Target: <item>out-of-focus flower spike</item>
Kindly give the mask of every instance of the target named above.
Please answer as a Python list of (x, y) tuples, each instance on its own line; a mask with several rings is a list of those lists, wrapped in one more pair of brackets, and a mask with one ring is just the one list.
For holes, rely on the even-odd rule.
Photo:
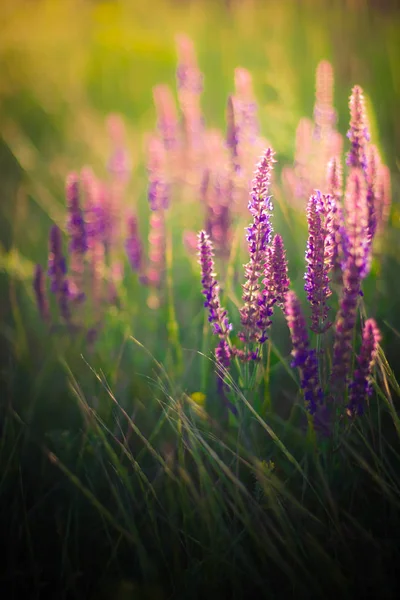
[(235, 100), (234, 96), (230, 95), (228, 98), (226, 113), (227, 130), (226, 135), (226, 144), (230, 151), (232, 159), (232, 163), (235, 170), (239, 170), (238, 155), (238, 129), (236, 121)]
[(152, 211), (162, 210), (168, 207), (169, 203), (169, 185), (167, 177), (166, 152), (163, 144), (161, 140), (158, 136), (151, 136), (148, 145), (148, 154), (147, 167), (149, 180), (148, 195), (149, 204)]
[(314, 135), (318, 140), (322, 138), (326, 129), (330, 130), (336, 124), (336, 112), (333, 107), (333, 91), (334, 79), (332, 66), (327, 60), (323, 60), (317, 65), (316, 76), (316, 100), (314, 108), (314, 120), (315, 124)]
[(351, 147), (346, 160), (347, 165), (351, 167), (361, 168), (366, 175), (367, 167), (367, 147), (370, 140), (369, 127), (366, 114), (363, 92), (362, 88), (357, 85), (353, 87), (349, 102), (350, 114), (350, 128), (347, 134), (351, 144)]
[(140, 272), (142, 268), (143, 258), (143, 254), (142, 245), (139, 234), (138, 229), (138, 225), (136, 215), (133, 214), (128, 217), (127, 227), (128, 229), (128, 235), (125, 246), (127, 255), (131, 266), (133, 270)]
[(202, 146), (203, 142), (203, 138), (204, 124), (200, 104), (200, 96), (203, 89), (203, 76), (198, 67), (196, 55), (193, 43), (191, 39), (184, 35), (179, 35), (176, 39), (178, 55), (177, 80), (178, 86), (178, 96), (183, 118), (183, 125), (187, 150), (190, 153), (184, 157), (189, 165), (189, 170), (195, 167), (196, 157)]
[(345, 204), (347, 220), (347, 232), (345, 252), (345, 261), (343, 267), (343, 287), (335, 323), (335, 331), (331, 379), (337, 398), (341, 398), (351, 369), (353, 332), (356, 324), (358, 303), (361, 291), (361, 282), (366, 273), (367, 261), (367, 238), (368, 214), (364, 176), (360, 169), (353, 169), (348, 178), (345, 197)]
[(48, 273), (51, 284), (50, 288), (51, 292), (55, 294), (61, 315), (67, 322), (70, 320), (70, 316), (69, 301), (70, 297), (68, 281), (66, 277), (67, 268), (65, 258), (62, 253), (62, 241), (60, 229), (55, 225), (50, 229), (49, 240)]
[(350, 261), (358, 270), (360, 279), (363, 279), (367, 273), (368, 248), (368, 209), (365, 180), (362, 171), (358, 169), (352, 169), (348, 177), (345, 198), (346, 223), (347, 241), (347, 261)]
[(148, 240), (149, 241), (148, 262), (149, 264), (146, 275), (141, 278), (142, 281), (152, 288), (154, 292), (149, 299), (149, 306), (152, 308), (158, 308), (160, 301), (158, 293), (162, 285), (165, 271), (166, 234), (165, 214), (163, 210), (151, 212), (150, 219), (150, 224)]
[(178, 82), (178, 88), (188, 90), (197, 94), (201, 93), (203, 89), (203, 76), (198, 69), (196, 53), (193, 42), (189, 37), (183, 34), (181, 34), (176, 36), (176, 41), (178, 56), (177, 78)]
[(106, 123), (112, 147), (112, 152), (108, 164), (108, 170), (114, 179), (124, 185), (125, 185), (130, 175), (131, 169), (130, 158), (126, 146), (125, 140), (126, 136), (125, 125), (122, 117), (117, 114), (112, 114), (107, 117)]
[(341, 202), (343, 194), (343, 172), (342, 167), (339, 156), (335, 156), (330, 160), (328, 164), (327, 175), (327, 189), (328, 193), (332, 196), (336, 203)]
[(157, 127), (160, 135), (164, 143), (166, 150), (170, 150), (174, 148), (178, 145), (179, 137), (178, 117), (174, 98), (170, 87), (164, 84), (160, 84), (153, 88), (153, 96), (157, 114)]
[(90, 267), (91, 293), (95, 313), (97, 313), (102, 299), (104, 283), (105, 265), (105, 244), (107, 237), (108, 230), (107, 225), (107, 208), (104, 204), (100, 184), (90, 167), (84, 167), (81, 172), (81, 179), (85, 200), (85, 216), (88, 248), (87, 257), (87, 261)]
[(33, 286), (36, 299), (37, 306), (41, 317), (44, 322), (48, 322), (50, 317), (49, 305), (46, 292), (45, 277), (44, 271), (41, 265), (37, 264), (35, 268)]
[(374, 319), (368, 319), (365, 323), (363, 331), (362, 343), (359, 355), (357, 357), (357, 367), (354, 373), (352, 382), (349, 386), (349, 400), (348, 409), (351, 415), (361, 415), (364, 411), (364, 405), (366, 397), (372, 393), (372, 388), (370, 380), (371, 373), (376, 360), (379, 344), (381, 340), (380, 332)]
[(290, 331), (293, 349), (292, 354), (293, 359), (292, 364), (293, 368), (297, 367), (300, 373), (301, 385), (304, 395), (307, 410), (312, 414), (316, 413), (318, 406), (322, 403), (323, 396), (318, 377), (318, 365), (315, 351), (310, 349), (306, 323), (301, 307), (300, 303), (294, 291), (289, 291), (286, 296), (285, 303), (285, 314), (288, 326)]
[(75, 173), (70, 173), (66, 181), (66, 195), (68, 215), (67, 228), (70, 238), (69, 250), (71, 258), (70, 263), (71, 276), (70, 285), (70, 293), (73, 300), (77, 302), (82, 301), (85, 297), (83, 290), (84, 258), (86, 252), (88, 248), (86, 226), (80, 201), (79, 176)]
[(259, 133), (259, 125), (257, 117), (257, 105), (254, 98), (252, 79), (251, 73), (243, 68), (236, 68), (234, 76), (235, 82), (236, 97), (238, 102), (237, 111), (240, 123), (239, 130), (239, 135), (243, 141), (251, 144), (255, 142)]
[(389, 168), (385, 165), (380, 165), (378, 176), (378, 189), (377, 196), (378, 204), (376, 208), (376, 212), (378, 216), (378, 229), (381, 234), (389, 220), (391, 205), (391, 177)]

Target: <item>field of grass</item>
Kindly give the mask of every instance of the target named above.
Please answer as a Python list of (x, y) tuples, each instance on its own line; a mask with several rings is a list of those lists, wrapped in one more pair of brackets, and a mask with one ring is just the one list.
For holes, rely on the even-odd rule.
[[(0, 6), (0, 538), (6, 553), (0, 569), (0, 590), (5, 597), (98, 599), (237, 598), (395, 598), (400, 554), (400, 311), (399, 264), (400, 68), (400, 12), (395, 2), (262, 0), (155, 0), (151, 5), (133, 0), (98, 1), (68, 0), (13, 1)], [(205, 87), (200, 99), (205, 127), (226, 135), (227, 98), (235, 92), (235, 68), (240, 67), (251, 73), (261, 131), (260, 152), (248, 151), (253, 170), (267, 145), (273, 148), (276, 160), (271, 187), (273, 232), (283, 235), (291, 283), (309, 324), (310, 309), (304, 288), (307, 235), (306, 199), (293, 199), (285, 182), (285, 170), (295, 165), (297, 125), (302, 118), (314, 119), (316, 66), (324, 59), (333, 66), (337, 129), (343, 137), (342, 164), (349, 149), (349, 98), (354, 84), (363, 87), (371, 139), (391, 174), (391, 208), (385, 228), (376, 238), (370, 272), (362, 283), (353, 340), (351, 376), (356, 372), (362, 326), (367, 318), (374, 318), (382, 335), (371, 379), (372, 391), (362, 416), (338, 415), (328, 436), (321, 434), (308, 409), (298, 369), (291, 367), (293, 346), (284, 311), (276, 308), (259, 363), (234, 361), (222, 372), (214, 354), (218, 339), (207, 320), (198, 258), (187, 237), (205, 228), (204, 199), (195, 178), (223, 163), (225, 149), (182, 167), (180, 155), (169, 192), (169, 208), (151, 213), (148, 198), (147, 150), (158, 120), (152, 90), (159, 84), (169, 84), (177, 100), (177, 35), (192, 39)], [(33, 287), (36, 264), (47, 270), (49, 230), (57, 224), (70, 266), (65, 185), (68, 175), (88, 167), (116, 194), (122, 235), (109, 245), (102, 289), (113, 296), (96, 306), (93, 298), (71, 308), (73, 325), (60, 317), (56, 297), (49, 295), (52, 324), (40, 318)], [(227, 253), (214, 257), (222, 302), (234, 327), (229, 342), (238, 346), (244, 267), (249, 260), (245, 229), (252, 222), (247, 193), (239, 190), (240, 205), (233, 210)], [(136, 215), (144, 259), (157, 260), (157, 240), (162, 242), (160, 288), (153, 287), (131, 267), (124, 248), (127, 218)], [(309, 332), (311, 346), (322, 349), (318, 377), (327, 400), (337, 314), (343, 288), (336, 272), (329, 301), (333, 327), (323, 335)], [(122, 183), (107, 168), (113, 147), (109, 116), (119, 114), (125, 126), (124, 150), (129, 157), (129, 179)], [(166, 228), (157, 234), (151, 214), (159, 215)]]

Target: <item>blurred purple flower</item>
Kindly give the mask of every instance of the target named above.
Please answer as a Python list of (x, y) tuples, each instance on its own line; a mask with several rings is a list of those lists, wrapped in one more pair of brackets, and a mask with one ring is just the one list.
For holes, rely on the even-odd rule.
[(358, 303), (361, 291), (361, 281), (365, 274), (366, 264), (366, 248), (368, 216), (364, 178), (360, 169), (352, 169), (348, 179), (345, 198), (347, 219), (347, 235), (345, 253), (345, 261), (343, 275), (343, 287), (336, 319), (331, 379), (338, 395), (345, 386), (351, 369), (353, 332), (356, 323)]
[(152, 211), (156, 211), (168, 207), (169, 203), (169, 186), (167, 181), (166, 166), (166, 158), (165, 149), (161, 140), (156, 136), (151, 136), (148, 147), (148, 161), (147, 166), (149, 179), (148, 196), (149, 204)]
[(367, 166), (367, 161), (366, 152), (368, 143), (370, 139), (368, 124), (366, 115), (363, 91), (361, 87), (357, 85), (353, 87), (349, 102), (350, 114), (350, 128), (347, 134), (351, 144), (351, 147), (346, 160), (346, 164), (351, 167), (361, 168), (366, 175)]
[(293, 360), (291, 366), (299, 369), (302, 388), (307, 409), (313, 415), (316, 411), (318, 406), (322, 403), (323, 395), (319, 382), (317, 357), (315, 351), (310, 349), (306, 323), (299, 301), (294, 291), (289, 291), (286, 296), (285, 307), (285, 314), (288, 326), (290, 331), (293, 349), (292, 352)]
[(50, 229), (49, 242), (48, 273), (51, 283), (50, 291), (56, 295), (61, 315), (68, 322), (70, 318), (69, 302), (70, 296), (68, 281), (66, 277), (67, 268), (65, 259), (62, 253), (62, 249), (61, 230), (55, 225)]
[(141, 271), (143, 255), (142, 246), (138, 230), (137, 217), (134, 215), (129, 216), (127, 225), (128, 229), (128, 235), (125, 246), (127, 255), (130, 263), (133, 270), (137, 271)]
[(363, 331), (362, 343), (359, 355), (357, 357), (358, 366), (353, 375), (353, 380), (349, 386), (349, 400), (348, 409), (352, 415), (361, 415), (364, 410), (364, 404), (366, 396), (371, 395), (372, 391), (370, 376), (375, 363), (378, 350), (378, 346), (381, 339), (380, 332), (373, 318), (366, 320)]

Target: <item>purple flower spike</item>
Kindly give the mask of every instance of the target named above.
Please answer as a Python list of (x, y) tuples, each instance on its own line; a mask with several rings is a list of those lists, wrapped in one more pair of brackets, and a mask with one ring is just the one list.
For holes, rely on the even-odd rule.
[(250, 259), (245, 268), (245, 283), (243, 287), (243, 297), (244, 305), (240, 312), (243, 330), (238, 337), (247, 343), (264, 339), (265, 333), (262, 326), (260, 331), (260, 324), (263, 319), (260, 315), (264, 301), (260, 288), (260, 279), (267, 261), (267, 249), (270, 242), (272, 227), (270, 221), (270, 214), (272, 210), (272, 203), (268, 193), (274, 160), (274, 154), (271, 148), (267, 148), (257, 167), (250, 196), (249, 209), (253, 217), (253, 222), (247, 229), (247, 237)]
[(34, 280), (33, 284), (37, 305), (40, 314), (43, 321), (48, 322), (50, 315), (49, 310), (49, 306), (46, 294), (45, 281), (45, 275), (43, 269), (38, 263), (35, 268)]
[(219, 290), (219, 286), (214, 272), (213, 247), (212, 243), (208, 235), (205, 231), (201, 231), (198, 236), (199, 263), (201, 267), (201, 273), (202, 293), (206, 299), (204, 303), (205, 308), (209, 308), (209, 315), (208, 319), (213, 328), (213, 333), (226, 340), (232, 327), (229, 321), (226, 310), (220, 305)]
[(339, 396), (345, 386), (351, 368), (353, 331), (356, 324), (358, 303), (361, 291), (361, 283), (366, 271), (366, 247), (368, 216), (364, 178), (361, 170), (354, 169), (349, 175), (345, 197), (347, 218), (347, 235), (345, 251), (345, 259), (343, 275), (343, 288), (335, 324), (335, 333), (331, 379)]
[(333, 250), (332, 261), (333, 269), (337, 272), (341, 270), (343, 261), (343, 247), (342, 236), (344, 233), (344, 217), (342, 205), (343, 187), (343, 179), (342, 166), (338, 157), (334, 157), (328, 164), (327, 177), (327, 186), (328, 192), (332, 197), (334, 201), (333, 214), (332, 212), (333, 224)]
[(316, 333), (324, 333), (332, 324), (327, 320), (329, 308), (327, 304), (327, 299), (331, 294), (329, 273), (332, 267), (332, 259), (334, 243), (333, 219), (332, 210), (335, 203), (330, 195), (323, 195), (318, 191), (309, 198), (307, 213), (309, 234), (307, 246), (306, 259), (308, 266), (305, 276), (306, 282), (304, 288), (307, 293), (307, 298), (312, 306), (311, 329)]
[(358, 366), (354, 373), (353, 380), (349, 387), (350, 393), (348, 409), (352, 415), (361, 415), (364, 410), (364, 406), (365, 398), (372, 393), (372, 388), (370, 380), (370, 376), (375, 363), (378, 350), (378, 346), (381, 339), (380, 332), (374, 319), (368, 319), (365, 323), (363, 331), (362, 343), (360, 353), (357, 358)]
[(346, 259), (358, 272), (360, 279), (364, 278), (367, 272), (367, 261), (369, 248), (368, 241), (368, 208), (365, 184), (363, 173), (359, 170), (355, 169), (351, 171), (348, 179), (345, 198), (347, 242)]
[(379, 171), (381, 162), (377, 148), (373, 145), (371, 145), (368, 150), (367, 157), (367, 175), (366, 179), (367, 183), (367, 189), (366, 198), (368, 213), (368, 239), (367, 262), (367, 271), (369, 273), (372, 256), (372, 246), (378, 223), (378, 213), (377, 209), (378, 205), (378, 198), (379, 194), (378, 181)]
[(315, 414), (318, 407), (322, 402), (323, 398), (323, 394), (319, 382), (317, 357), (315, 351), (310, 349), (306, 323), (299, 301), (294, 291), (289, 291), (286, 296), (285, 305), (285, 313), (288, 326), (290, 331), (293, 349), (292, 352), (293, 359), (291, 367), (299, 369), (302, 389), (303, 389), (306, 406), (308, 410), (311, 414)]
[(285, 298), (289, 288), (290, 281), (288, 277), (288, 268), (284, 245), (281, 235), (276, 234), (273, 239), (272, 246), (268, 255), (265, 272), (266, 277), (263, 281), (265, 288), (265, 292), (273, 301), (278, 306), (284, 308)]
[(140, 271), (142, 266), (142, 246), (138, 231), (137, 219), (135, 215), (131, 215), (128, 219), (128, 237), (125, 246), (127, 255), (131, 265), (132, 269), (136, 271)]
[(367, 163), (366, 150), (370, 138), (364, 100), (363, 91), (361, 87), (357, 85), (353, 87), (349, 102), (350, 114), (350, 128), (347, 134), (351, 144), (350, 150), (347, 156), (346, 164), (351, 167), (362, 168), (365, 174), (367, 169)]

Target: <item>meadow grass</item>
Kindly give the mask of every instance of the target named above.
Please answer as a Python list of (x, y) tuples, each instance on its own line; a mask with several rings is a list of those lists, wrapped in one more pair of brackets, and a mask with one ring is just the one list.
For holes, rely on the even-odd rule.
[[(12, 8), (2, 8), (0, 113), (1, 117), (0, 170), (2, 177), (0, 283), (2, 319), (2, 390), (0, 406), (0, 522), (6, 558), (0, 571), (0, 589), (11, 597), (20, 593), (33, 598), (240, 598), (250, 595), (266, 598), (394, 597), (397, 586), (396, 566), (399, 558), (400, 449), (399, 392), (398, 240), (399, 54), (397, 35), (400, 16), (394, 5), (375, 9), (365, 2), (177, 2), (156, 2), (153, 11), (137, 2), (16, 2)], [(348, 97), (355, 82), (364, 87), (373, 137), (392, 173), (393, 205), (389, 224), (362, 290), (361, 318), (374, 316), (383, 334), (373, 381), (374, 393), (363, 416), (353, 421), (333, 439), (319, 439), (308, 425), (296, 371), (290, 367), (291, 342), (283, 314), (276, 314), (256, 385), (243, 387), (234, 369), (225, 374), (241, 418), (226, 415), (215, 381), (214, 342), (202, 303), (199, 265), (182, 243), (182, 229), (201, 230), (204, 218), (191, 189), (177, 190), (167, 214), (166, 281), (160, 308), (148, 307), (149, 291), (126, 266), (126, 275), (118, 288), (119, 306), (106, 306), (95, 347), (88, 347), (85, 337), (60, 331), (50, 335), (35, 306), (32, 282), (35, 263), (46, 261), (48, 229), (55, 223), (65, 232), (65, 174), (89, 164), (103, 176), (110, 148), (104, 121), (109, 112), (121, 112), (126, 122), (128, 147), (133, 167), (124, 202), (136, 208), (143, 240), (148, 234), (147, 176), (144, 159), (144, 138), (155, 122), (151, 88), (162, 81), (174, 85), (176, 63), (174, 35), (183, 31), (193, 39), (206, 83), (202, 106), (208, 126), (224, 127), (226, 97), (232, 92), (234, 67), (245, 66), (253, 75), (263, 135), (277, 152), (273, 225), (285, 239), (292, 285), (306, 306), (303, 281), (307, 226), (305, 213), (289, 201), (280, 182), (282, 166), (293, 163), (295, 130), (300, 117), (312, 116), (315, 68), (321, 59), (331, 60), (335, 74), (335, 101), (342, 135), (348, 128)], [(227, 262), (217, 261), (224, 303), (238, 331), (243, 263), (247, 261), (244, 232), (250, 216), (237, 222)]]

